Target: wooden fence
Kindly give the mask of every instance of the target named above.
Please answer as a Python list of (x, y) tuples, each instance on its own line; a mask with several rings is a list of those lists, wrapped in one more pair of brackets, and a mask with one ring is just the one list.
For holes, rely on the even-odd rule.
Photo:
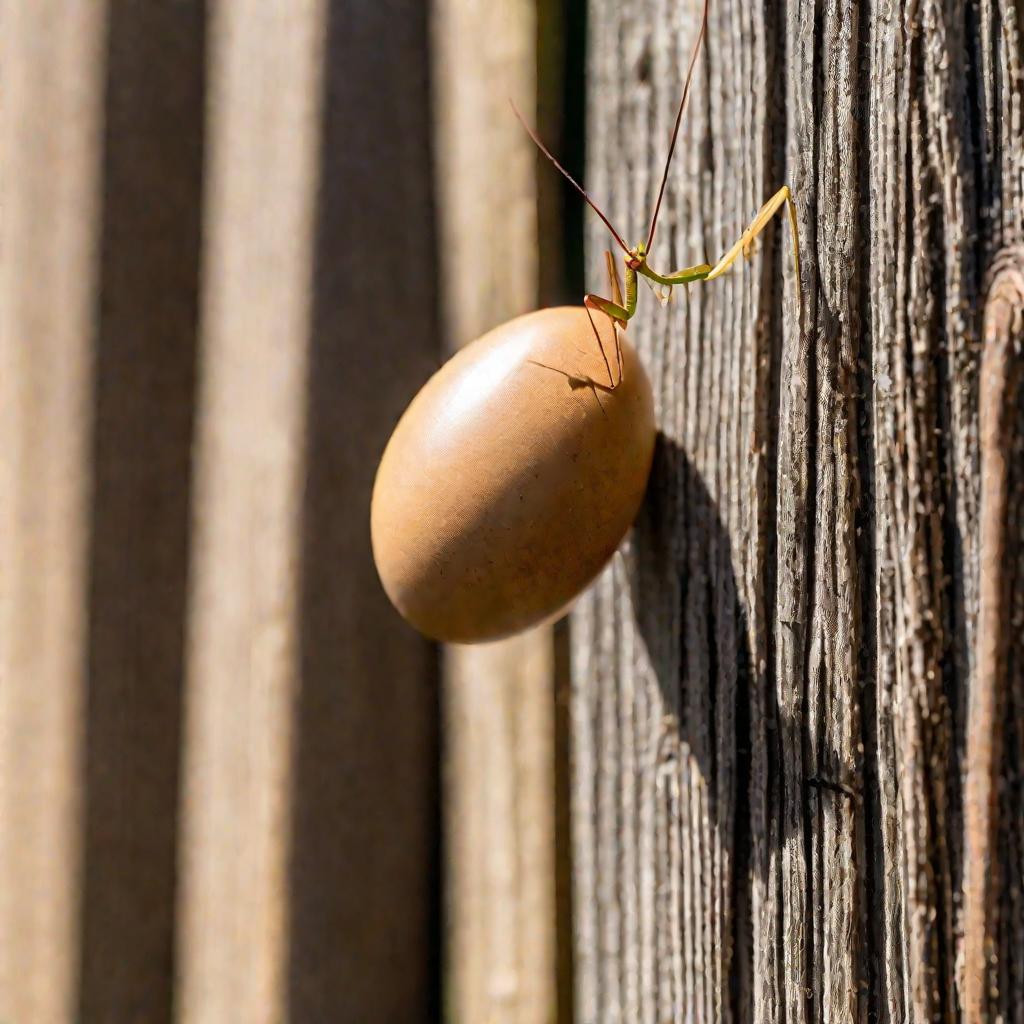
[[(995, 256), (1024, 239), (1024, 11), (1019, 0), (716, 0), (659, 229), (659, 270), (719, 255), (779, 184), (793, 186), (804, 247), (800, 290), (773, 227), (741, 270), (664, 308), (645, 292), (631, 332), (651, 372), (661, 431), (652, 482), (636, 531), (574, 614), (570, 694), (564, 630), (442, 655), (398, 620), (379, 587), (369, 551), (368, 504), (377, 458), (406, 401), (451, 349), (524, 308), (569, 297), (567, 258), (582, 251), (579, 217), (505, 108), (514, 97), (579, 172), (566, 130), (582, 119), (583, 8), (588, 7), (589, 180), (629, 236), (646, 222), (700, 9), (683, 0), (379, 0), (0, 0), (0, 1022), (421, 1022), (544, 1024), (684, 1021), (1024, 1021), (1024, 786), (1023, 408), (1018, 397), (982, 417), (985, 283)], [(1003, 578), (979, 582), (985, 496), (1009, 487)], [(983, 618), (999, 614), (1007, 637), (979, 660)], [(606, 235), (596, 220), (587, 257), (596, 284)], [(1000, 710), (1003, 760), (983, 727)], [(978, 661), (1002, 687), (982, 702)], [(971, 750), (988, 768), (964, 782)], [(967, 835), (966, 792), (981, 822)], [(568, 908), (570, 844), (576, 907)]]
[[(5, 0), (1, 8), (0, 375), (2, 625), (0, 641), (0, 1020), (16, 1024), (80, 1021), (428, 1021), (441, 1015), (442, 974), (463, 1008), (482, 998), (533, 1021), (555, 1011), (554, 716), (551, 634), (526, 640), (527, 670), (500, 651), (450, 661), (449, 699), (441, 700), (439, 653), (398, 620), (378, 585), (369, 550), (368, 502), (376, 461), (403, 406), (443, 356), (449, 336), (461, 339), (537, 299), (535, 163), (520, 139), (503, 133), (520, 188), (500, 196), (484, 239), (496, 262), (483, 278), (470, 251), (448, 244), (465, 298), (441, 274), (441, 238), (464, 237), (477, 174), (460, 150), (437, 154), (434, 93), (446, 97), (438, 133), (479, 125), (481, 85), (431, 67), (431, 50), (452, 44), (479, 58), (473, 74), (501, 65), (521, 103), (535, 106), (537, 16), (532, 3), (510, 4), (505, 35), (487, 37), (486, 4), (428, 6), (408, 0), (352, 5), (336, 0), (185, 0), (151, 5), (122, 0)], [(446, 741), (453, 770), (445, 840), (440, 805), (440, 720), (475, 719), (517, 673), (518, 699), (495, 705), (491, 721)], [(528, 819), (489, 834), (511, 800)], [(527, 745), (491, 745), (513, 723)], [(481, 782), (503, 772), (497, 806)], [(445, 157), (445, 182), (438, 188), (435, 158)], [(488, 935), (464, 944), (475, 920)]]

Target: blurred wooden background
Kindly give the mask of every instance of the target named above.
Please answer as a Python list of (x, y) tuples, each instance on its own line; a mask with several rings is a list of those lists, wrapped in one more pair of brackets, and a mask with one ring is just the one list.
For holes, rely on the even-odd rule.
[[(538, 190), (536, 157), (505, 104), (509, 95), (555, 130), (561, 122), (562, 6), (519, 0), (496, 12), (483, 2), (344, 4), (340, 0), (4, 1), (0, 7), (0, 211), (2, 676), (0, 692), (0, 1020), (14, 1024), (78, 1021), (430, 1021), (447, 1009), (457, 1020), (552, 1021), (569, 1011), (556, 960), (567, 939), (566, 871), (556, 874), (555, 833), (565, 822), (555, 783), (555, 648), (551, 632), (445, 660), (398, 619), (378, 586), (369, 551), (368, 501), (377, 459), (402, 408), (451, 347), (539, 301), (540, 267), (561, 276), (560, 198)], [(450, 797), (441, 816), (441, 747)], [(548, 246), (537, 259), (543, 203)]]
[[(1024, 237), (1022, 0), (717, 0), (659, 229), (659, 269), (717, 256), (783, 180), (797, 194), (804, 255), (799, 305), (782, 233), (772, 228), (740, 271), (661, 307), (645, 289), (632, 332), (652, 375), (662, 431), (651, 488), (635, 532), (573, 614), (571, 693), (565, 627), (482, 649), (439, 652), (401, 623), (380, 590), (369, 553), (368, 498), (380, 450), (409, 397), (452, 349), (517, 312), (582, 293), (582, 207), (538, 158), (505, 105), (512, 96), (576, 173), (583, 173), (584, 60), (588, 60), (588, 181), (630, 238), (644, 226), (697, 23), (698, 0), (381, 0), (0, 0), (0, 1020), (5, 1024), (330, 1021), (537, 1024), (717, 1021), (1024, 1021), (1024, 908), (1024, 587), (1008, 594), (1004, 758), (995, 781), (1000, 818), (979, 960), (964, 968), (962, 764), (977, 682), (980, 310), (990, 257)], [(605, 233), (595, 221), (586, 246), (592, 285), (600, 282)], [(1024, 523), (1024, 482), (1014, 476), (1013, 522)], [(975, 978), (975, 1012), (964, 1013), (964, 970)], [(1024, 579), (1019, 529), (1006, 559)], [(1022, 423), (1008, 461), (1024, 466)]]

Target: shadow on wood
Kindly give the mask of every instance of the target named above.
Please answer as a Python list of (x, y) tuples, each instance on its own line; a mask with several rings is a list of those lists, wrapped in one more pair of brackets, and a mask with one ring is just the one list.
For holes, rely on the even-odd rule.
[[(712, 848), (724, 851), (730, 862), (716, 865), (723, 891), (717, 906), (719, 932), (728, 946), (723, 955), (723, 975), (732, 1000), (732, 1019), (743, 1020), (751, 1011), (753, 951), (750, 946), (754, 881), (768, 883), (768, 866), (794, 834), (806, 841), (803, 815), (771, 813), (802, 801), (806, 815), (818, 814), (819, 800), (858, 801), (850, 780), (839, 778), (839, 757), (834, 751), (819, 751), (820, 775), (805, 778), (802, 793), (784, 794), (781, 745), (785, 735), (806, 751), (803, 723), (781, 710), (773, 687), (753, 692), (747, 617), (737, 591), (737, 572), (729, 536), (705, 483), (682, 447), (660, 433), (648, 491), (633, 533), (632, 552), (636, 570), (628, 574), (636, 623), (662, 697), (665, 720), (657, 759), (664, 800), (675, 801), (672, 774), (687, 771), (678, 761), (686, 759), (702, 781), (703, 801), (689, 827), (709, 828), (719, 834)], [(751, 717), (765, 724), (761, 736), (752, 736)], [(685, 821), (689, 811), (677, 806), (669, 815)], [(668, 856), (686, 857), (682, 847)], [(756, 747), (763, 755), (758, 761), (751, 757)]]
[(107, 27), (107, 76), (95, 349), (93, 467), (88, 605), (86, 748), (78, 1013), (82, 1020), (142, 1019), (157, 1022), (171, 1019), (183, 660), (189, 537), (193, 397), (197, 340), (203, 140), (205, 4), (194, 1), (158, 7), (113, 2)]
[(292, 1019), (429, 1020), (439, 1015), (440, 885), (437, 754), (439, 698), (435, 649), (398, 618), (379, 584), (370, 551), (369, 503), (376, 463), (405, 404), (436, 366), (440, 356), (432, 195), (426, 10), (413, 2), (365, 7), (356, 16), (339, 0), (329, 4), (324, 67), (307, 409), (307, 474), (303, 508), (300, 647), (301, 673), (296, 707), (290, 890), (289, 1014)]

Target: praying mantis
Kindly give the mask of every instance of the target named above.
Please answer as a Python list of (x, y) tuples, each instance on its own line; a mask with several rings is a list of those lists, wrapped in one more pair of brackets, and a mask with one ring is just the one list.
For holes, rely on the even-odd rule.
[[(754, 240), (785, 204), (791, 229), (797, 295), (801, 294), (798, 228), (795, 203), (788, 185), (783, 185), (761, 208), (745, 232), (714, 266), (704, 263), (684, 268), (668, 274), (659, 274), (649, 263), (660, 211), (695, 67), (707, 29), (710, 0), (704, 0), (700, 27), (688, 67), (681, 99), (677, 110), (659, 189), (646, 239), (630, 247), (592, 197), (559, 162), (512, 103), (513, 111), (537, 147), (583, 198), (604, 224), (623, 253), (625, 288), (624, 296), (613, 254), (609, 249), (604, 253), (612, 298), (589, 293), (584, 296), (583, 304), (589, 314), (600, 312), (610, 319), (615, 327), (624, 329), (637, 310), (638, 279), (640, 275), (659, 287), (667, 289), (700, 281), (712, 281), (726, 272), (740, 255), (749, 256)], [(622, 360), (617, 330), (615, 334), (618, 378), (613, 377), (601, 337), (591, 317), (594, 333), (609, 375), (609, 388), (613, 390), (621, 382)]]

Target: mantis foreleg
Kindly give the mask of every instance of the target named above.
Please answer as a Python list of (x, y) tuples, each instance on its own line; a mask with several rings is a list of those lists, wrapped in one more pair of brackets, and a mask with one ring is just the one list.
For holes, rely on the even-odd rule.
[[(618, 269), (614, 255), (610, 250), (605, 250), (606, 266), (610, 286), (614, 302), (621, 306), (623, 301)], [(623, 373), (623, 362), (622, 353), (618, 330), (618, 325), (612, 320), (613, 332), (616, 349), (616, 360), (618, 376), (618, 381), (621, 381)]]
[[(637, 303), (637, 272), (627, 265), (625, 275), (625, 304), (590, 294), (584, 296), (584, 306), (589, 309), (602, 312), (614, 321), (624, 328), (629, 319), (634, 315)], [(618, 291), (617, 274), (612, 285), (614, 291)]]
[(702, 280), (712, 280), (722, 275), (741, 254), (747, 256), (755, 239), (764, 229), (773, 216), (786, 204), (790, 220), (797, 290), (800, 294), (800, 275), (798, 229), (795, 206), (789, 188), (784, 185), (764, 204), (740, 239), (725, 253), (714, 267), (705, 263), (686, 268), (667, 275), (658, 274), (646, 263), (644, 247), (639, 245), (635, 250), (627, 250), (624, 302), (613, 255), (605, 251), (612, 300), (592, 294), (584, 295), (584, 305), (589, 315), (594, 311), (602, 313), (611, 320), (615, 337), (618, 368), (618, 382), (613, 379), (610, 366), (599, 332), (591, 314), (591, 322), (599, 348), (609, 374), (610, 385), (613, 390), (622, 378), (622, 358), (617, 329), (624, 328), (636, 311), (638, 273), (661, 286), (669, 288)]
[[(635, 313), (636, 303), (636, 272), (628, 268), (626, 274), (627, 304), (623, 306), (622, 293), (614, 257), (610, 251), (606, 250), (605, 255), (609, 284), (614, 300), (609, 300), (590, 294), (584, 295), (584, 306), (588, 313), (597, 343), (609, 375), (609, 382), (613, 391), (622, 377), (623, 366), (621, 348), (618, 335), (618, 326), (624, 327), (626, 322)], [(618, 380), (613, 379), (610, 367), (599, 332), (591, 314), (592, 309), (604, 313), (611, 320), (615, 343)]]
[(621, 306), (623, 302), (621, 286), (617, 265), (612, 251), (605, 249), (606, 268), (609, 280), (609, 286), (612, 292), (612, 298), (615, 303)]

